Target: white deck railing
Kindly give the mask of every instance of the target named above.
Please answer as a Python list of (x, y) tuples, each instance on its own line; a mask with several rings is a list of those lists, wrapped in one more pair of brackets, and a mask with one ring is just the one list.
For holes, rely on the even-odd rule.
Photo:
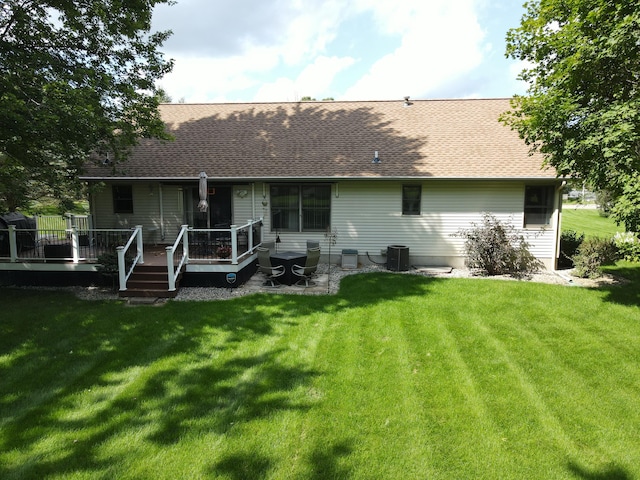
[[(189, 228), (188, 225), (182, 225), (180, 231), (176, 240), (172, 246), (167, 246), (166, 249), (167, 267), (168, 277), (168, 291), (176, 291), (176, 282), (182, 268), (188, 261), (189, 250), (188, 233)], [(182, 247), (182, 253), (176, 269), (174, 265), (174, 259), (175, 253)]]
[(9, 225), (7, 229), (0, 229), (0, 259), (14, 263), (21, 262), (34, 262), (61, 261), (74, 263), (85, 262), (96, 262), (99, 256), (110, 251), (114, 252), (116, 246), (123, 245), (132, 234), (132, 229), (97, 229), (81, 230), (77, 228), (54, 228), (20, 229), (13, 225)]
[[(143, 242), (142, 227), (141, 225), (137, 225), (125, 245), (116, 247), (118, 257), (119, 287), (120, 291), (126, 291), (126, 284), (136, 265), (144, 263), (143, 250)], [(126, 255), (135, 240), (136, 244), (136, 254), (131, 263), (130, 267), (127, 269)]]
[[(11, 224), (7, 229), (0, 229), (0, 260), (7, 260), (13, 263), (22, 262), (43, 262), (52, 261), (78, 263), (83, 262), (96, 263), (100, 255), (116, 251), (118, 259), (119, 290), (123, 291), (127, 289), (127, 282), (137, 264), (144, 264), (143, 227), (139, 225), (132, 229), (114, 229), (60, 228), (18, 229)], [(174, 244), (166, 247), (167, 270), (169, 291), (175, 290), (176, 281), (184, 265), (190, 262), (204, 261), (237, 265), (253, 255), (256, 247), (262, 243), (262, 219), (250, 220), (242, 226), (232, 225), (228, 228), (195, 229), (183, 224)], [(135, 253), (128, 254), (135, 246)], [(174, 262), (179, 254), (179, 261)]]
[[(167, 267), (169, 291), (174, 291), (176, 282), (183, 266), (193, 261), (204, 260), (214, 260), (218, 263), (228, 263), (232, 265), (237, 265), (246, 258), (252, 257), (255, 249), (262, 241), (262, 234), (261, 229), (255, 231), (259, 232), (257, 238), (254, 238), (254, 230), (258, 225), (262, 225), (262, 218), (249, 221), (243, 226), (232, 225), (228, 228), (198, 229), (183, 225), (174, 244), (166, 248)], [(175, 263), (176, 254), (180, 255), (180, 260)]]

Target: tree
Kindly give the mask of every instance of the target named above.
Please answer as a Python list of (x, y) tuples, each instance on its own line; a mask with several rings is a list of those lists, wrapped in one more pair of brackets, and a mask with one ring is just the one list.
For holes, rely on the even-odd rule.
[(159, 104), (160, 103), (172, 103), (173, 99), (172, 98), (164, 89), (160, 88), (159, 88), (157, 92), (157, 96)]
[(507, 32), (507, 56), (528, 62), (530, 66), (521, 72), (520, 78), (529, 83), (527, 95), (513, 97), (512, 110), (501, 117), (502, 121), (516, 129), (532, 150), (543, 153), (547, 164), (554, 166), (561, 175), (582, 178), (598, 189), (610, 191), (615, 201), (611, 214), (615, 221), (625, 224), (627, 230), (637, 230), (640, 225), (640, 2), (601, 0), (533, 0), (525, 4), (526, 11), (519, 27)]
[(158, 50), (170, 32), (151, 33), (150, 28), (152, 10), (155, 4), (171, 3), (167, 0), (0, 0), (0, 151), (2, 162), (21, 172), (27, 172), (33, 181), (40, 183), (58, 197), (70, 195), (79, 188), (78, 175), (89, 154), (94, 152), (103, 158), (107, 154), (115, 163), (125, 160), (128, 150), (141, 137), (168, 138), (157, 109), (160, 93), (155, 81), (171, 70), (173, 61), (166, 61)]

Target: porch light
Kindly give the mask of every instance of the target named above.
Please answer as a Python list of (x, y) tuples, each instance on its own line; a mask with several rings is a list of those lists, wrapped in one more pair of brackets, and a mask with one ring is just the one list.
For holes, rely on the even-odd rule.
[(376, 149), (376, 151), (374, 151), (374, 157), (372, 161), (373, 165), (374, 164), (380, 163), (379, 153)]

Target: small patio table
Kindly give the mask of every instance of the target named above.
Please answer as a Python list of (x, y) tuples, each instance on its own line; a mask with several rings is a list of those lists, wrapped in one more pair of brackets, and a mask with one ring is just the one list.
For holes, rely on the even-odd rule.
[(273, 266), (277, 266), (281, 265), (285, 267), (285, 271), (283, 275), (277, 278), (279, 282), (288, 285), (292, 285), (295, 281), (297, 277), (292, 273), (292, 265), (304, 265), (306, 261), (306, 253), (303, 253), (291, 251), (281, 252), (270, 255), (271, 262)]

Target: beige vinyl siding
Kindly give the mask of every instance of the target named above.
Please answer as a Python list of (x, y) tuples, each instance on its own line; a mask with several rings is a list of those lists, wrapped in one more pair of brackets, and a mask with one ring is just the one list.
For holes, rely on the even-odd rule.
[(341, 232), (340, 243), (342, 248), (352, 248), (377, 254), (389, 245), (403, 245), (409, 247), (411, 256), (442, 257), (459, 256), (462, 251), (463, 239), (452, 236), (463, 228), (481, 219), (480, 211), (491, 211), (503, 220), (519, 214), (515, 206), (519, 193), (516, 188), (509, 189), (490, 184), (455, 184), (451, 182), (422, 182), (421, 215), (403, 216), (401, 202), (402, 182), (356, 183), (340, 184), (340, 195), (333, 211), (333, 225)]
[[(262, 211), (261, 204), (259, 210), (257, 206), (260, 202), (257, 193), (253, 192), (256, 198), (252, 200), (252, 185), (244, 185), (235, 185), (232, 189), (232, 201), (233, 223), (238, 226), (245, 225), (249, 220), (254, 218), (254, 210), (252, 207), (252, 201), (256, 202), (255, 215), (259, 219)], [(248, 192), (244, 198), (239, 195), (240, 190)]]
[[(114, 214), (113, 209), (113, 201), (111, 184), (93, 194), (92, 205), (93, 213), (96, 220), (96, 228), (132, 228), (138, 225), (142, 225), (146, 240), (161, 241), (162, 229), (162, 219), (164, 219), (164, 225), (165, 241), (171, 241), (176, 238), (183, 220), (182, 205), (182, 189), (175, 185), (160, 185), (156, 183), (132, 183), (133, 203), (133, 213), (127, 214)], [(160, 197), (163, 203), (163, 215), (161, 218)]]
[[(342, 181), (332, 185), (331, 226), (337, 233), (337, 243), (332, 248), (332, 253), (339, 254), (342, 249), (357, 249), (361, 255), (368, 253), (380, 260), (380, 253), (390, 245), (401, 245), (409, 247), (411, 256), (445, 260), (454, 257), (463, 258), (464, 239), (456, 236), (459, 231), (481, 221), (483, 212), (491, 213), (504, 223), (511, 223), (526, 237), (535, 256), (552, 258), (555, 244), (555, 223), (545, 229), (523, 229), (524, 183), (442, 181), (417, 182), (379, 181)], [(329, 247), (324, 233), (310, 232), (294, 233), (290, 232), (278, 232), (282, 242), (278, 249), (291, 250), (303, 248), (307, 240), (319, 240), (324, 253)], [(402, 215), (402, 184), (422, 185), (421, 215)], [(271, 231), (268, 207), (264, 210), (265, 224), (265, 240), (274, 240), (277, 232)], [(256, 195), (257, 211), (262, 210), (261, 195)], [(261, 192), (261, 186), (255, 190)]]
[(456, 235), (461, 229), (468, 228), (481, 221), (483, 212), (491, 213), (503, 222), (512, 224), (528, 238), (533, 253), (541, 257), (554, 257), (555, 233), (553, 228), (542, 230), (521, 230), (523, 219), (523, 199), (524, 183), (428, 181), (422, 183), (421, 215), (417, 216), (402, 216), (401, 211), (401, 198), (402, 182), (390, 182), (364, 183), (353, 182), (340, 184), (340, 197), (334, 202), (333, 217), (333, 226), (344, 233), (339, 240), (340, 248), (355, 248), (360, 251), (379, 252), (389, 245), (404, 245), (409, 247), (411, 256), (436, 258), (463, 257), (464, 240)]
[[(504, 223), (511, 223), (519, 229), (528, 240), (532, 253), (542, 259), (552, 259), (555, 251), (558, 214), (556, 209), (551, 225), (545, 228), (523, 228), (524, 182), (457, 181), (431, 180), (406, 182), (377, 180), (373, 181), (335, 181), (331, 187), (331, 229), (337, 232), (337, 243), (331, 246), (333, 256), (339, 255), (342, 249), (357, 249), (360, 255), (368, 253), (377, 261), (384, 261), (380, 254), (390, 245), (401, 245), (409, 247), (412, 260), (415, 264), (437, 264), (462, 265), (464, 239), (454, 235), (461, 230), (481, 221), (483, 212), (491, 213)], [(111, 185), (93, 194), (92, 207), (97, 228), (130, 228), (141, 223), (148, 236), (144, 239), (167, 243), (174, 241), (184, 220), (183, 188), (178, 185), (161, 185), (157, 183), (133, 183), (133, 214), (114, 214)], [(265, 240), (276, 240), (276, 232), (271, 229), (269, 183), (235, 184), (232, 190), (233, 223), (240, 226), (250, 219), (264, 217), (263, 235)], [(324, 232), (278, 232), (281, 240), (278, 250), (304, 250), (307, 240), (319, 241), (324, 254), (328, 253), (329, 246)], [(402, 215), (402, 184), (421, 185), (420, 215)], [(160, 188), (163, 200), (162, 217), (160, 206)], [(237, 193), (241, 190), (247, 190), (247, 195), (243, 197)], [(546, 261), (549, 267), (553, 261)]]

